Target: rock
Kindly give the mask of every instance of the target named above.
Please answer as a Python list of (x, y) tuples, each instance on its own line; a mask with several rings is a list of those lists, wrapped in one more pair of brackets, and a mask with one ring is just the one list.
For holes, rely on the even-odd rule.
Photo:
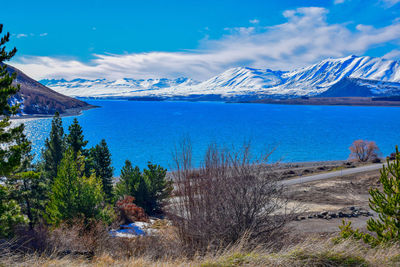
[(336, 218), (337, 217), (336, 213), (332, 212), (329, 212), (328, 215), (329, 216), (332, 218)]

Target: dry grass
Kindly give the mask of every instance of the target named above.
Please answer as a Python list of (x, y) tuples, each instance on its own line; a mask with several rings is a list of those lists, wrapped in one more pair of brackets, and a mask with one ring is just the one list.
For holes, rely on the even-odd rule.
[(309, 239), (297, 245), (287, 247), (277, 252), (273, 252), (265, 249), (254, 249), (248, 252), (245, 248), (245, 244), (241, 243), (226, 249), (200, 257), (195, 257), (190, 259), (183, 257), (174, 258), (167, 256), (157, 259), (145, 255), (120, 258), (104, 253), (91, 259), (70, 256), (58, 257), (50, 255), (42, 256), (37, 254), (21, 256), (15, 255), (2, 255), (0, 258), (0, 266), (175, 266), (225, 267), (246, 266), (312, 266), (310, 267), (324, 266), (400, 266), (400, 246), (396, 245), (392, 245), (384, 247), (370, 248), (357, 241), (351, 240), (347, 240), (340, 243), (336, 243), (331, 239), (320, 240), (313, 239)]

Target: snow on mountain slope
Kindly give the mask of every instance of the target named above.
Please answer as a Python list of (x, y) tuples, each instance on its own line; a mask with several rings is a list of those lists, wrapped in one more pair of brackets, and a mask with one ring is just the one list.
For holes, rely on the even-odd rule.
[[(46, 80), (41, 82), (53, 89), (67, 95), (86, 97), (164, 97), (162, 98), (197, 95), (219, 95), (223, 98), (229, 98), (241, 96), (276, 97), (311, 96), (322, 94), (344, 78), (360, 79), (356, 86), (367, 86), (373, 95), (400, 94), (400, 74), (400, 62), (381, 58), (349, 56), (344, 58), (332, 59), (327, 59), (313, 65), (300, 69), (288, 72), (237, 67), (230, 69), (212, 78), (200, 83), (184, 78), (174, 80), (164, 79), (135, 80), (131, 79), (125, 79), (114, 81), (109, 81), (101, 79), (91, 81), (78, 79), (73, 81), (57, 80)], [(346, 84), (346, 90), (351, 90), (351, 85), (357, 84), (353, 81)], [(390, 82), (382, 84), (367, 81)], [(391, 84), (390, 90), (386, 85)]]
[(142, 96), (150, 94), (152, 91), (156, 91), (164, 88), (168, 88), (184, 86), (189, 86), (199, 83), (187, 78), (180, 78), (172, 80), (168, 79), (142, 79), (138, 80), (127, 78), (112, 81), (104, 79), (89, 80), (83, 79), (76, 79), (69, 81), (63, 79), (59, 80), (40, 80), (41, 83), (63, 94), (76, 97), (129, 97), (138, 95)]

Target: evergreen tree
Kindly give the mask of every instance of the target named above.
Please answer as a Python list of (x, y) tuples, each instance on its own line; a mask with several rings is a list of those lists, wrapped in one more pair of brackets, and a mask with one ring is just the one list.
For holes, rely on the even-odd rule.
[(20, 208), (15, 200), (10, 199), (9, 194), (8, 188), (5, 186), (0, 184), (0, 237), (12, 237), (14, 234), (14, 229), (16, 225), (23, 223), (27, 221), (21, 212), (21, 208)]
[(50, 135), (45, 141), (45, 148), (42, 153), (44, 162), (43, 167), (46, 175), (52, 182), (57, 175), (58, 170), (58, 166), (62, 160), (65, 149), (65, 143), (64, 130), (62, 125), (62, 121), (58, 112), (56, 112), (53, 118), (52, 122), (52, 126), (51, 130)]
[[(16, 77), (16, 73), (10, 75), (7, 70), (7, 65), (3, 62), (10, 60), (17, 52), (16, 47), (7, 53), (5, 45), (9, 40), (10, 34), (8, 33), (0, 38), (0, 177), (7, 179), (21, 166), (22, 156), (29, 148), (29, 144), (24, 134), (24, 124), (15, 127), (11, 125), (10, 116), (17, 114), (20, 105), (10, 104), (10, 98), (16, 94), (20, 89), (19, 85), (13, 86), (13, 82)], [(1, 181), (0, 186), (0, 237), (9, 237), (13, 235), (14, 226), (27, 221), (21, 212), (21, 209), (15, 200), (11, 200), (9, 190)], [(0, 35), (4, 26), (0, 23)]]
[(88, 141), (84, 140), (83, 132), (81, 127), (78, 122), (77, 118), (74, 118), (73, 122), (69, 127), (69, 133), (67, 137), (66, 138), (67, 143), (73, 150), (75, 154), (79, 152), (83, 152), (85, 146), (87, 145)]
[(90, 151), (91, 157), (93, 160), (93, 168), (96, 176), (100, 178), (102, 182), (104, 192), (106, 196), (107, 200), (111, 201), (113, 196), (113, 185), (112, 181), (113, 173), (113, 168), (111, 165), (111, 154), (108, 148), (106, 141), (104, 139)]
[(22, 163), (17, 172), (9, 177), (6, 182), (10, 192), (10, 197), (18, 202), (21, 207), (22, 213), (28, 217), (29, 221), (29, 225), (31, 229), (40, 219), (44, 210), (47, 199), (48, 187), (48, 183), (45, 177), (40, 172), (36, 172), (32, 162), (33, 157), (30, 152), (31, 147), (30, 145), (23, 158)]
[(9, 184), (10, 195), (18, 202), (21, 208), (22, 213), (26, 215), (29, 221), (29, 227), (33, 230), (33, 226), (37, 224), (42, 217), (45, 207), (47, 200), (47, 195), (48, 185), (43, 177), (40, 173), (33, 171), (27, 171), (16, 174), (10, 182), (12, 185)]
[(136, 205), (143, 208), (148, 215), (154, 215), (152, 205), (153, 201), (154, 200), (150, 198), (152, 197), (150, 190), (150, 184), (148, 179), (142, 175), (141, 175), (139, 180), (136, 186), (136, 191), (134, 195), (135, 201), (134, 201)]
[(172, 191), (172, 182), (166, 179), (166, 169), (162, 168), (161, 166), (149, 163), (148, 165), (148, 169), (144, 169), (142, 174), (138, 167), (133, 168), (131, 162), (127, 160), (121, 171), (121, 176), (119, 181), (116, 186), (116, 191), (117, 197), (121, 198), (126, 195), (134, 196), (135, 200), (135, 204), (144, 209), (147, 214), (152, 215), (162, 214), (162, 207), (165, 201), (170, 195)]
[(72, 149), (68, 149), (65, 153), (58, 170), (58, 174), (55, 179), (52, 188), (49, 202), (46, 208), (46, 218), (49, 223), (58, 225), (62, 221), (72, 222), (70, 221), (77, 218), (83, 218), (86, 222), (92, 219), (108, 221), (111, 215), (104, 203), (104, 195), (102, 188), (101, 181), (93, 174), (89, 177), (84, 176), (84, 158), (79, 151), (75, 158)]
[[(10, 34), (6, 33), (0, 40), (0, 118), (3, 117), (0, 121), (0, 177), (5, 176), (14, 171), (21, 164), (21, 156), (29, 145), (29, 142), (15, 142), (24, 138), (24, 124), (15, 127), (11, 127), (10, 116), (17, 114), (20, 105), (10, 105), (10, 98), (19, 91), (19, 85), (15, 86), (11, 84), (16, 77), (16, 73), (10, 75), (7, 70), (7, 65), (3, 62), (10, 60), (17, 52), (16, 47), (7, 53), (5, 45), (9, 40)], [(0, 35), (2, 32), (4, 26), (0, 23)]]
[(381, 174), (380, 181), (384, 190), (377, 188), (368, 190), (371, 197), (370, 196), (369, 203), (370, 208), (378, 214), (378, 219), (370, 218), (367, 222), (367, 230), (376, 234), (374, 235), (362, 232), (358, 229), (353, 229), (350, 222), (343, 221), (343, 225), (338, 227), (341, 229), (341, 237), (344, 238), (352, 237), (357, 239), (361, 239), (365, 242), (373, 246), (388, 242), (400, 242), (400, 154), (396, 145), (395, 161), (391, 162), (387, 158), (387, 166), (383, 166), (380, 172)]
[(147, 210), (148, 214), (158, 214), (162, 212), (161, 208), (164, 204), (165, 200), (169, 197), (173, 189), (172, 185), (172, 181), (166, 179), (167, 170), (160, 166), (155, 164), (148, 163), (148, 169), (143, 170), (143, 175), (145, 182), (146, 180), (148, 195), (149, 193), (147, 204)]
[(120, 198), (122, 198), (125, 196), (135, 196), (137, 191), (136, 190), (138, 183), (141, 178), (141, 173), (139, 167), (133, 167), (130, 161), (126, 159), (125, 164), (121, 170), (121, 173), (119, 181), (116, 186), (116, 196)]
[(387, 242), (388, 241), (400, 241), (400, 156), (397, 145), (396, 147), (396, 154), (394, 162), (389, 162), (389, 158), (387, 161), (387, 166), (382, 167), (380, 181), (383, 187), (383, 192), (376, 188), (377, 189), (370, 189), (369, 194), (370, 192), (371, 197), (369, 200), (369, 207), (378, 214), (378, 219), (370, 218), (367, 222), (367, 229), (372, 232), (375, 232), (379, 241)]

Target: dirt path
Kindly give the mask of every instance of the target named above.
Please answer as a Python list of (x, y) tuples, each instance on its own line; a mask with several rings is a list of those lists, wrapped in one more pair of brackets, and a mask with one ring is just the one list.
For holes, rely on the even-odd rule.
[(308, 176), (301, 177), (282, 181), (281, 180), (280, 184), (289, 186), (290, 185), (300, 184), (315, 181), (328, 179), (345, 176), (348, 175), (377, 170), (382, 168), (383, 163), (379, 163), (377, 164), (373, 164), (354, 168), (348, 169), (343, 169), (338, 171), (334, 171), (326, 173), (319, 174)]

